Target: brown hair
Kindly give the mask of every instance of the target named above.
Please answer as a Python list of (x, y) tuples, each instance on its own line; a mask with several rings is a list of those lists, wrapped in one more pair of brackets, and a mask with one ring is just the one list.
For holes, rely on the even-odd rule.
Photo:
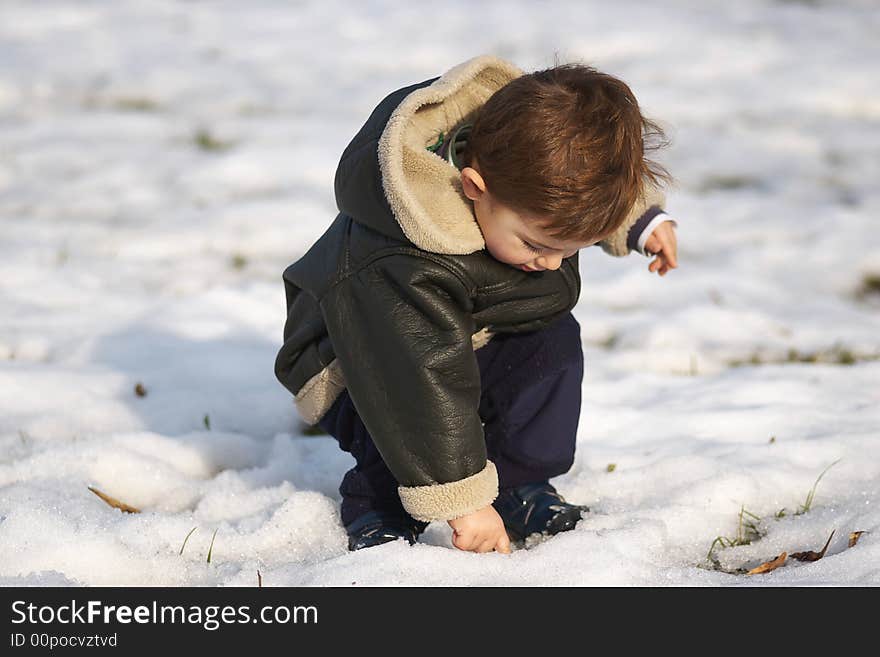
[(646, 158), (645, 153), (668, 145), (660, 126), (642, 116), (633, 92), (623, 81), (585, 65), (569, 63), (517, 77), (492, 95), (477, 113), (464, 156), (464, 162), (475, 162), (492, 196), (518, 213), (546, 220), (548, 233), (561, 240), (592, 241), (605, 238), (620, 226), (644, 192), (646, 184), (657, 186), (672, 179), (664, 167)]

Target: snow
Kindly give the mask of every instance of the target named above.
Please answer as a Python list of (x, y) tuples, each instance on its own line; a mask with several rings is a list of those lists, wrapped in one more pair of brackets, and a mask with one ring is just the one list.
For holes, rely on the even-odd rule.
[[(0, 232), (0, 585), (57, 586), (118, 585), (256, 586), (258, 570), (264, 586), (477, 585), (647, 586), (876, 585), (880, 583), (880, 295), (863, 287), (880, 269), (875, 218), (880, 210), (879, 12), (874, 2), (551, 2), (444, 3), (336, 2), (18, 2), (0, 5)], [(353, 462), (329, 437), (307, 435), (272, 370), (285, 318), (281, 271), (304, 252), (335, 216), (331, 182), (339, 154), (379, 99), (393, 89), (435, 76), (469, 57), (492, 52), (530, 71), (570, 59), (590, 63), (629, 82), (647, 114), (663, 121), (674, 141), (662, 158), (678, 180), (667, 206), (679, 223), (680, 268), (663, 278), (650, 274), (642, 256), (614, 259), (595, 248), (581, 254), (583, 292), (575, 313), (582, 326), (587, 365), (576, 464), (553, 482), (567, 499), (593, 509), (575, 530), (503, 555), (455, 551), (446, 523), (433, 523), (416, 547), (400, 542), (349, 554), (338, 516), (338, 482)], [(828, 553), (818, 562), (789, 561), (768, 575), (741, 573), (784, 552), (820, 550), (834, 530)], [(708, 553), (716, 537), (736, 538), (742, 512), (760, 526), (759, 539)], [(87, 490), (89, 485), (143, 511), (123, 514)], [(852, 531), (866, 531), (854, 548), (847, 545)]]

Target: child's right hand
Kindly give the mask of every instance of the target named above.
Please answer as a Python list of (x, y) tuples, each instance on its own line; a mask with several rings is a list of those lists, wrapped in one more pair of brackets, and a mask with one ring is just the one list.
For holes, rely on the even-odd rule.
[(660, 276), (664, 276), (670, 269), (677, 268), (677, 241), (673, 221), (664, 221), (654, 230), (645, 243), (645, 252), (657, 257), (649, 266), (649, 271), (653, 272), (658, 271)]
[(485, 507), (473, 513), (448, 521), (448, 523), (453, 530), (453, 545), (460, 550), (477, 552), (481, 553), (495, 551), (503, 553), (510, 553), (510, 541), (505, 529), (501, 517), (490, 503)]

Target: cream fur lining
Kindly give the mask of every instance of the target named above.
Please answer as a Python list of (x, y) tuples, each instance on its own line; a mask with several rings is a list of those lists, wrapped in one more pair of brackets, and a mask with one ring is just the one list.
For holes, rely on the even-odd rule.
[(468, 254), (485, 248), (484, 239), (473, 214), (470, 200), (462, 193), (459, 171), (448, 162), (425, 148), (442, 132), (447, 133), (481, 106), (499, 89), (524, 73), (512, 64), (494, 56), (484, 55), (468, 60), (452, 68), (430, 85), (410, 93), (393, 112), (379, 140), (378, 155), (385, 195), (396, 218), (407, 238), (420, 248), (432, 252), (446, 254)]
[(472, 346), (475, 351), (486, 345), (494, 334), (486, 327), (472, 335)]
[(346, 387), (345, 378), (338, 360), (334, 359), (331, 363), (307, 381), (297, 393), (294, 398), (295, 405), (302, 420), (310, 425), (315, 425), (334, 403), (336, 399)]
[(476, 511), (490, 504), (498, 496), (498, 480), (497, 471), (493, 463), (487, 460), (486, 467), (478, 473), (460, 480), (448, 483), (411, 487), (398, 486), (398, 492), (402, 503), (407, 512), (415, 518), (426, 522), (451, 520)]

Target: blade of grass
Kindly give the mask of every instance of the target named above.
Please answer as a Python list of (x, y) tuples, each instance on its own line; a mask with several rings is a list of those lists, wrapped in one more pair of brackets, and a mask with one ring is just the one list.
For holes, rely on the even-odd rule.
[(180, 549), (179, 554), (180, 555), (182, 555), (187, 541), (191, 534), (198, 528), (194, 526), (186, 536)]
[(837, 464), (842, 459), (838, 459), (833, 462), (822, 471), (816, 480), (813, 486), (807, 495), (805, 502), (800, 508), (796, 515), (804, 514), (810, 510), (814, 499), (815, 492), (819, 482), (827, 471), (833, 466)]
[(91, 486), (88, 486), (88, 489), (110, 506), (121, 510), (126, 513), (140, 513), (140, 509), (131, 506), (121, 502), (115, 498), (114, 498)]
[(217, 533), (217, 529), (215, 529), (213, 534), (212, 537), (207, 556), (207, 563), (211, 563), (211, 558), (212, 550), (215, 538)]

